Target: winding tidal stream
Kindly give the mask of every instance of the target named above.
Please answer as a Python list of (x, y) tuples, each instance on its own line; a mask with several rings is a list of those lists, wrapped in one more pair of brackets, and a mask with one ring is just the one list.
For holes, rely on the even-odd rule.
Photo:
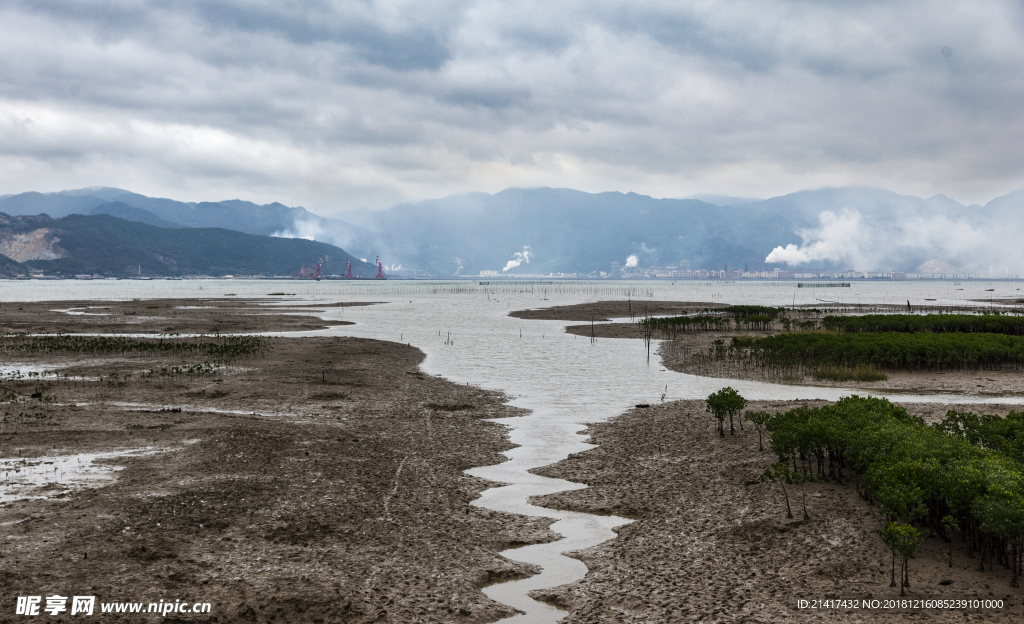
[[(464, 282), (455, 290), (431, 289), (422, 283), (289, 283), (289, 290), (314, 301), (357, 300), (387, 302), (376, 306), (329, 309), (323, 316), (357, 323), (312, 333), (320, 335), (344, 335), (404, 342), (426, 351), (424, 372), (508, 394), (513, 405), (530, 410), (527, 416), (498, 420), (510, 428), (509, 438), (517, 447), (505, 453), (510, 461), (466, 472), (502, 484), (485, 491), (474, 504), (494, 510), (557, 519), (551, 528), (565, 537), (559, 541), (513, 549), (501, 554), (511, 559), (537, 564), (544, 570), (534, 577), (488, 586), (484, 591), (490, 597), (524, 612), (503, 622), (551, 624), (566, 613), (529, 597), (528, 591), (570, 583), (585, 576), (586, 565), (561, 553), (586, 548), (616, 537), (612, 529), (629, 521), (623, 518), (559, 511), (530, 505), (530, 497), (585, 487), (579, 484), (533, 475), (529, 469), (545, 466), (592, 447), (581, 433), (586, 424), (606, 420), (641, 402), (656, 403), (664, 392), (667, 400), (704, 398), (724, 385), (731, 385), (748, 399), (835, 399), (851, 393), (840, 389), (790, 386), (700, 378), (664, 370), (657, 355), (648, 360), (640, 340), (599, 339), (596, 343), (564, 333), (565, 322), (521, 320), (507, 316), (508, 311), (626, 297), (615, 292), (584, 292), (580, 287), (568, 287), (562, 292), (528, 288), (498, 292)], [(719, 301), (780, 305), (814, 303), (820, 291), (797, 292), (794, 284), (713, 284), (694, 282), (676, 284), (646, 283), (656, 300)], [(240, 297), (265, 296), (270, 283), (234, 281), (229, 283), (197, 282), (141, 283), (138, 292), (119, 294), (107, 285), (85, 286), (48, 298), (214, 297), (227, 288)], [(844, 290), (845, 301), (863, 303), (893, 301), (960, 303), (970, 297), (985, 298), (987, 283), (971, 284), (967, 294), (951, 282), (867, 284)], [(965, 402), (969, 396), (890, 396), (895, 401)], [(1021, 402), (1020, 398), (999, 397), (977, 401)], [(1021, 285), (1003, 283), (1008, 291)], [(41, 299), (39, 292), (26, 298)], [(205, 293), (196, 289), (205, 283)]]

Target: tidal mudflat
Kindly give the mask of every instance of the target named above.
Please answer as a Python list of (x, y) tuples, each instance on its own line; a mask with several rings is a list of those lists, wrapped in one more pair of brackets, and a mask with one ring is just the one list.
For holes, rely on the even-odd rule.
[[(235, 609), (222, 618), (307, 621), (323, 616), (340, 621), (489, 621), (514, 613), (513, 602), (528, 612), (519, 620), (553, 622), (561, 618), (599, 617), (558, 587), (581, 588), (594, 579), (601, 562), (587, 568), (579, 559), (560, 557), (566, 551), (582, 547), (584, 559), (618, 542), (607, 526), (634, 521), (617, 531), (646, 531), (650, 521), (639, 506), (619, 507), (621, 520), (610, 514), (614, 507), (567, 507), (558, 491), (602, 487), (584, 469), (569, 481), (541, 476), (555, 463), (589, 457), (586, 423), (600, 423), (626, 412), (634, 404), (700, 399), (724, 385), (721, 379), (677, 373), (663, 366), (656, 350), (649, 361), (641, 340), (586, 340), (587, 333), (566, 334), (564, 320), (545, 320), (542, 311), (510, 316), (509, 311), (565, 304), (578, 308), (568, 313), (589, 330), (601, 298), (616, 297), (615, 308), (605, 318), (621, 318), (634, 308), (659, 300), (665, 306), (660, 314), (678, 314), (677, 307), (706, 302), (707, 307), (740, 300), (779, 305), (804, 293), (790, 293), (770, 285), (661, 285), (656, 293), (646, 286), (507, 284), (494, 287), (464, 283), (393, 284), (295, 283), (273, 299), (292, 325), (286, 339), (284, 334), (266, 339), (277, 363), (258, 356), (237, 357), (215, 371), (195, 370), (190, 379), (184, 365), (201, 366), (201, 359), (162, 358), (142, 354), (120, 360), (93, 355), (55, 366), (61, 377), (52, 374), (41, 379), (52, 384), (85, 392), (75, 404), (103, 403), (103, 408), (89, 413), (124, 419), (91, 427), (115, 432), (131, 443), (116, 449), (153, 447), (161, 452), (121, 463), (116, 485), (95, 489), (92, 499), (118, 492), (119, 500), (130, 501), (133, 467), (179, 456), (191, 457), (204, 438), (188, 428), (279, 427), (274, 435), (298, 437), (310, 443), (296, 452), (256, 448), (258, 459), (243, 450), (214, 448), (213, 458), (198, 469), (185, 471), (197, 482), (206, 474), (237, 473), (246, 479), (225, 476), (210, 480), (233, 483), (235, 489), (272, 481), (275, 489), (260, 500), (269, 504), (279, 498), (302, 507), (289, 518), (287, 532), (309, 518), (327, 527), (323, 540), (317, 530), (277, 555), (307, 567), (303, 577), (264, 563), (267, 535), (249, 527), (266, 527), (239, 518), (231, 541), (219, 540), (208, 551), (217, 557), (226, 544), (235, 549), (230, 571), (221, 556), (212, 570), (202, 567), (213, 560), (188, 552), (190, 559), (157, 558), (166, 568), (124, 568), (134, 573), (124, 577), (150, 594), (169, 595), (174, 588), (201, 587), (203, 579), (225, 588)], [(266, 283), (131, 284), (131, 292), (142, 295), (140, 301), (108, 300), (125, 294), (109, 284), (71, 285), (76, 301), (60, 305), (60, 310), (107, 306), (107, 310), (85, 309), (88, 314), (60, 313), (60, 322), (107, 323), (103, 333), (130, 336), (179, 328), (177, 340), (218, 339), (218, 326), (231, 315), (243, 324), (231, 331), (244, 331), (245, 322), (261, 322), (258, 330), (275, 334)], [(831, 388), (731, 380), (729, 383), (750, 399), (783, 403), (797, 398), (834, 400), (849, 391)], [(405, 490), (395, 484), (412, 477), (431, 486), (412, 493), (403, 528), (374, 534), (369, 528), (345, 531), (361, 519), (397, 518), (391, 510)], [(241, 308), (229, 315), (205, 295), (165, 304), (145, 299), (168, 288), (236, 292), (252, 301), (227, 304)], [(309, 588), (310, 601), (328, 591), (328, 599), (300, 604), (304, 611), (270, 608), (273, 588), (298, 595)], [(168, 371), (161, 381), (176, 391), (153, 396), (134, 397), (140, 371), (161, 379), (160, 361)], [(352, 516), (342, 528), (311, 512), (329, 509), (326, 497), (341, 497)], [(138, 524), (139, 517), (106, 519), (104, 539)], [(3, 363), (33, 366), (32, 372), (46, 373), (50, 356), (25, 362), (24, 353)], [(620, 564), (614, 584), (640, 597), (630, 573)], [(693, 597), (693, 613), (706, 619), (730, 619)], [(403, 562), (446, 561), (425, 576)], [(959, 395), (946, 394), (920, 398), (933, 406), (956, 401)], [(310, 472), (305, 453), (328, 467), (327, 456), (342, 464)], [(363, 435), (333, 437), (334, 427), (363, 427)], [(885, 299), (886, 288), (868, 284), (864, 293), (850, 294)], [(640, 497), (652, 492), (639, 476), (629, 486)], [(38, 285), (27, 284), (26, 298), (43, 299)], [(319, 498), (292, 500), (308, 488), (317, 488)], [(542, 573), (525, 561), (542, 552)], [(428, 451), (421, 440), (450, 435)], [(40, 457), (53, 446), (28, 449), (25, 456)], [(363, 455), (362, 440), (375, 440), (372, 453)], [(338, 556), (340, 533), (347, 540), (346, 556)], [(977, 395), (965, 399), (993, 404), (995, 397)], [(10, 308), (28, 307), (5, 300), (0, 320)], [(544, 602), (545, 611), (528, 602), (528, 594)], [(346, 445), (320, 450), (313, 441)], [(148, 314), (161, 317), (153, 323), (135, 322)], [(449, 499), (450, 512), (431, 511)], [(438, 429), (438, 417), (446, 417), (449, 431)], [(239, 393), (220, 396), (230, 382)], [(230, 433), (216, 442), (237, 445)], [(335, 475), (325, 484), (315, 472)], [(444, 485), (449, 474), (459, 494)], [(576, 513), (572, 522), (548, 524)], [(140, 418), (141, 432), (126, 427)], [(17, 425), (38, 426), (39, 422), (23, 419)], [(184, 573), (198, 569), (204, 576), (186, 577)], [(37, 582), (48, 572), (40, 562)], [(570, 612), (556, 611), (548, 605), (564, 605)], [(163, 510), (178, 517), (176, 504)], [(703, 438), (686, 438), (692, 444), (705, 444)], [(236, 507), (243, 517), (254, 508)], [(347, 307), (347, 303), (389, 303)], [(164, 321), (180, 316), (177, 327)], [(221, 504), (236, 500), (222, 493)], [(318, 549), (322, 540), (335, 549)], [(642, 552), (628, 555), (645, 562)], [(620, 332), (628, 323), (612, 323)]]
[[(3, 359), (24, 365), (27, 374), (3, 379), (5, 417), (0, 425), (0, 467), (12, 473), (2, 485), (12, 495), (0, 507), (0, 583), (4, 588), (3, 622), (13, 618), (16, 595), (96, 595), (99, 601), (210, 601), (209, 622), (295, 621), (484, 622), (515, 613), (511, 608), (488, 599), (480, 589), (493, 582), (532, 574), (536, 569), (496, 555), (505, 548), (550, 540), (549, 520), (498, 513), (469, 505), (488, 484), (462, 472), (467, 468), (499, 462), (509, 445), (504, 428), (486, 419), (518, 415), (502, 395), (421, 373), (422, 351), (396, 343), (344, 337), (262, 338), (262, 347), (207, 366), (210, 354), (147, 350), (146, 343), (223, 340), (222, 337), (136, 339), (131, 355), (93, 345), (89, 353), (74, 353), (71, 343), (58, 343), (52, 352), (4, 351)], [(106, 316), (71, 315), (47, 310), (86, 306), (82, 303), (4, 305), (0, 323), (6, 330), (57, 333), (148, 332), (276, 331), (325, 327), (315, 315), (270, 313), (241, 302), (153, 301), (87, 305)], [(88, 483), (79, 460), (89, 455), (107, 480)], [(3, 345), (14, 350), (28, 339), (8, 336)], [(34, 485), (22, 479), (41, 466)]]

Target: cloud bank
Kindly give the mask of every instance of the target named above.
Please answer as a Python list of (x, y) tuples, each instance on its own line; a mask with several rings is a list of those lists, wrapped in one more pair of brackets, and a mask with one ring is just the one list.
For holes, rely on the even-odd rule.
[(764, 197), (821, 185), (863, 184), (923, 195), (941, 191), (969, 201), (982, 201), (1023, 185), (1019, 146), (1024, 142), (1024, 120), (1019, 106), (1024, 90), (1024, 21), (1022, 4), (996, 0), (821, 3), (774, 0), (690, 3), (603, 0), (512, 3), (484, 0), (326, 2), (208, 1), (110, 3), (98, 0), (11, 1), (0, 6), (0, 194), (106, 184), (193, 201), (233, 197), (306, 206), (323, 214), (473, 190), (493, 192), (509, 186), (565, 186), (589, 191), (622, 190), (676, 198), (707, 191)]

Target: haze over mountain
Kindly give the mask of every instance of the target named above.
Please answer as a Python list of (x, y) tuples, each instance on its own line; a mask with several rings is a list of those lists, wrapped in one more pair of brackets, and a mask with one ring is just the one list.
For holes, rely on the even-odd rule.
[(14, 216), (44, 214), (57, 219), (71, 214), (108, 214), (163, 227), (221, 227), (251, 234), (270, 235), (299, 221), (320, 224), (322, 218), (301, 208), (291, 208), (278, 203), (264, 205), (238, 200), (210, 202), (182, 202), (169, 199), (149, 197), (117, 188), (97, 187), (49, 193), (30, 192), (0, 197), (0, 212)]
[(47, 194), (27, 193), (0, 198), (0, 212), (11, 214), (106, 214), (162, 228), (213, 227), (288, 238), (310, 238), (343, 247), (369, 260), (378, 253), (386, 264), (402, 271), (440, 276), (475, 275), (486, 269), (508, 274), (589, 273), (609, 270), (610, 263), (635, 256), (637, 266), (674, 265), (687, 260), (693, 268), (762, 270), (777, 267), (815, 267), (869, 271), (912, 271), (923, 264), (976, 272), (1024, 272), (1024, 253), (1017, 242), (1024, 233), (1024, 191), (1017, 191), (980, 205), (964, 205), (942, 195), (925, 199), (872, 188), (850, 187), (808, 190), (765, 200), (718, 195), (695, 199), (659, 199), (633, 193), (591, 193), (559, 188), (508, 189), (495, 194), (469, 193), (396, 206), (380, 212), (343, 213), (341, 221), (280, 204), (259, 205), (238, 200), (192, 203), (153, 198), (114, 188), (86, 189)]
[[(1018, 242), (1024, 234), (1024, 190), (978, 205), (966, 206), (941, 195), (925, 199), (872, 188), (849, 187), (809, 190), (763, 200), (736, 199), (734, 205), (715, 197), (722, 205), (694, 199), (658, 199), (631, 193), (587, 193), (566, 189), (508, 189), (497, 194), (473, 193), (402, 205), (380, 212), (349, 216), (376, 236), (360, 245), (382, 249), (384, 258), (440, 275), (467, 274), (503, 269), (525, 251), (528, 258), (506, 272), (538, 273), (607, 271), (612, 261), (624, 262), (634, 255), (639, 266), (675, 264), (686, 259), (693, 268), (756, 270), (777, 267), (816, 267), (870, 271), (912, 271), (923, 262), (938, 258), (965, 271), (1024, 272), (1024, 252)], [(329, 241), (330, 230), (317, 235)]]

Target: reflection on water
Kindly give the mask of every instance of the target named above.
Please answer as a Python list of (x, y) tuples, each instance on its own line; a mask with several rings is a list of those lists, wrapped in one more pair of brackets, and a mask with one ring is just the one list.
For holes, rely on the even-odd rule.
[[(466, 471), (505, 485), (487, 490), (474, 504), (496, 510), (558, 519), (552, 528), (565, 537), (562, 541), (519, 548), (502, 553), (508, 558), (542, 565), (543, 573), (527, 579), (488, 586), (484, 593), (525, 613), (508, 622), (554, 622), (565, 613), (527, 597), (526, 591), (569, 583), (585, 575), (585, 565), (559, 553), (590, 547), (615, 536), (611, 529), (628, 521), (622, 518), (558, 511), (529, 505), (528, 497), (584, 487), (578, 484), (534, 475), (527, 470), (552, 463), (591, 447), (578, 432), (588, 423), (605, 420), (640, 402), (657, 403), (667, 386), (667, 399), (702, 399), (728, 383), (749, 400), (836, 399), (851, 392), (835, 388), (789, 386), (737, 380), (727, 382), (666, 371), (655, 358), (649, 363), (641, 340), (598, 339), (596, 343), (563, 332), (565, 322), (520, 320), (506, 316), (512, 310), (648, 295), (653, 300), (706, 301), (771, 305), (889, 303), (962, 305), (969, 299), (988, 299), (994, 295), (1012, 296), (1021, 283), (886, 282), (856, 283), (849, 289), (797, 289), (795, 283), (723, 282), (635, 283), (590, 282), (492, 287), (465, 282), (441, 284), (418, 282), (353, 283), (349, 282), (289, 282), (288, 289), (308, 301), (387, 301), (384, 305), (328, 309), (323, 316), (357, 323), (290, 335), (346, 335), (406, 342), (426, 352), (425, 372), (509, 394), (513, 405), (531, 410), (528, 416), (499, 420), (510, 427), (510, 440), (519, 446), (505, 453), (509, 462)], [(274, 290), (272, 282), (198, 282), (85, 282), (64, 288), (52, 283), (19, 283), (7, 299), (194, 297), (221, 296), (226, 290), (242, 297), (264, 296)], [(891, 395), (891, 400), (903, 402), (969, 402), (967, 395)], [(977, 402), (1017, 402), (1021, 399), (985, 398)]]

